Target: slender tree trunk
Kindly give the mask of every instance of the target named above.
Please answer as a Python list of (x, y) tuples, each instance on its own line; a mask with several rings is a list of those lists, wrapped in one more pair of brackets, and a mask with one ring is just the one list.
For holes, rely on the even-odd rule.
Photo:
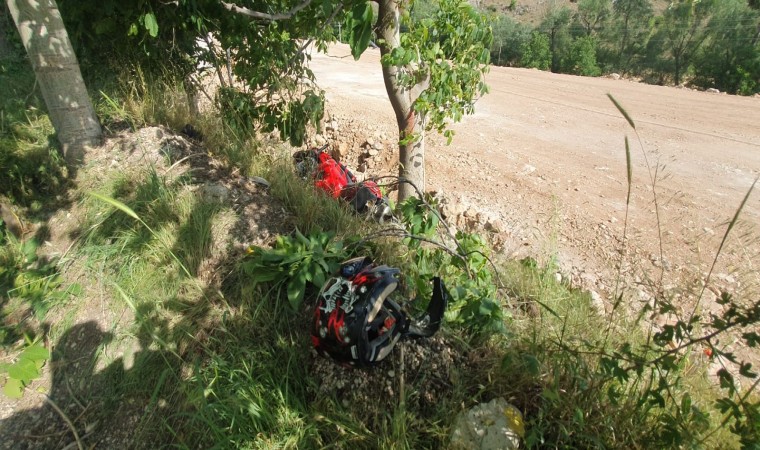
[(680, 84), (680, 63), (681, 59), (680, 56), (676, 56), (675, 59), (675, 86), (679, 86)]
[(64, 155), (68, 163), (73, 166), (81, 164), (87, 146), (99, 145), (102, 140), (102, 131), (86, 89), (75, 54), (72, 47), (55, 0), (6, 0), (9, 9), (14, 20), (38, 81), (52, 123), (63, 147)]
[[(399, 177), (412, 182), (423, 193), (425, 188), (424, 155), (424, 134), (425, 118), (418, 115), (413, 109), (414, 102), (419, 95), (398, 85), (396, 78), (398, 67), (383, 65), (382, 69), (385, 87), (390, 101), (396, 116), (399, 133), (400, 142), (405, 142), (399, 145)], [(398, 0), (379, 0), (379, 18), (376, 31), (382, 39), (379, 45), (382, 55), (388, 54), (400, 45), (400, 27), (399, 23), (400, 11)], [(399, 183), (399, 202), (417, 194), (415, 188), (407, 183)], [(416, 133), (416, 138), (411, 142), (407, 142), (411, 136)]]

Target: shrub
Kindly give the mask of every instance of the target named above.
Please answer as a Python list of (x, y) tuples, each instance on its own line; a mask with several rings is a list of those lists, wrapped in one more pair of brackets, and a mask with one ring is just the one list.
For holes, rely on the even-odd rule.
[(587, 37), (579, 37), (574, 40), (571, 46), (570, 52), (564, 64), (567, 72), (578, 75), (587, 76), (599, 76), (602, 72), (597, 64), (596, 51), (597, 42), (595, 38), (589, 36)]
[(552, 59), (549, 38), (544, 34), (534, 31), (531, 35), (530, 41), (529, 41), (522, 46), (522, 56), (520, 62), (520, 66), (531, 68), (537, 68), (541, 70), (547, 70), (550, 68)]

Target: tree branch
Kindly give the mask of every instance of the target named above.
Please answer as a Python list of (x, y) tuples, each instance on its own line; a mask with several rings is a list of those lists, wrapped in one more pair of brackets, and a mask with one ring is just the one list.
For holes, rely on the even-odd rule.
[(308, 6), (312, 0), (306, 0), (302, 3), (294, 7), (286, 13), (269, 14), (251, 10), (250, 9), (220, 0), (220, 3), (228, 10), (233, 12), (251, 17), (255, 19), (259, 19), (271, 21), (284, 20), (289, 19), (297, 13)]

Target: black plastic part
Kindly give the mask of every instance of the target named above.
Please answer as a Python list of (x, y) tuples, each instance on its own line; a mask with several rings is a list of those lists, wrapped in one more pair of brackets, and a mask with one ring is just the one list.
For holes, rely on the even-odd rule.
[(345, 278), (350, 279), (354, 276), (360, 272), (366, 267), (372, 264), (372, 259), (368, 257), (357, 257), (346, 261), (341, 264), (340, 271), (340, 275)]
[(419, 317), (410, 321), (408, 330), (405, 333), (404, 337), (411, 338), (429, 337), (436, 333), (440, 327), (444, 313), (448, 304), (448, 293), (443, 282), (438, 276), (433, 279), (433, 294), (426, 312)]

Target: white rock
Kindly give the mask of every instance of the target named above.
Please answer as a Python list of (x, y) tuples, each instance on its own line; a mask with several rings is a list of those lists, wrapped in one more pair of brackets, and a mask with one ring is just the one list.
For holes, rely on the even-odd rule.
[(479, 404), (468, 411), (460, 413), (456, 419), (451, 438), (451, 449), (507, 450), (519, 448), (520, 439), (524, 436), (524, 424), (522, 415), (518, 409), (511, 405), (504, 398), (497, 398), (488, 403)]
[(525, 164), (521, 172), (519, 173), (522, 175), (526, 175), (534, 172), (537, 170), (536, 167), (529, 164)]
[(591, 304), (597, 312), (598, 314), (602, 316), (606, 314), (605, 304), (600, 294), (593, 290), (590, 291), (591, 299)]

